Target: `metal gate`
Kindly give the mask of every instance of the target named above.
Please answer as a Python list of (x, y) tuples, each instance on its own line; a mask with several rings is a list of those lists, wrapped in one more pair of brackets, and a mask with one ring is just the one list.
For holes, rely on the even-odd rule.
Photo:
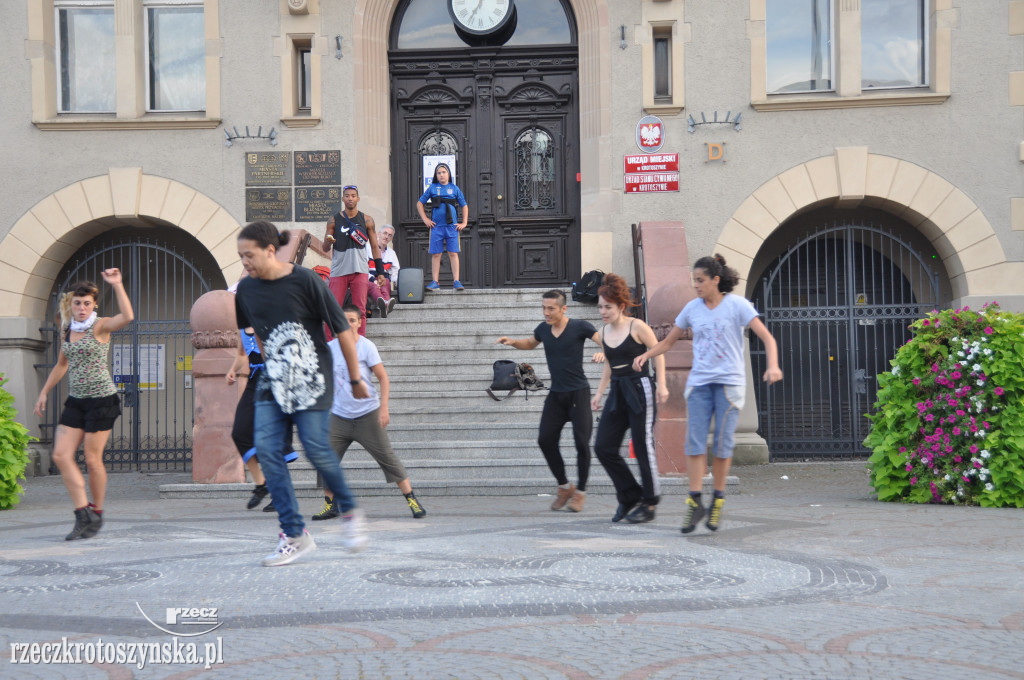
[(771, 265), (755, 290), (755, 305), (763, 312), (765, 324), (778, 342), (780, 366), (786, 379), (770, 388), (758, 379), (766, 369), (766, 356), (761, 342), (751, 335), (752, 361), (761, 435), (766, 439), (773, 459), (859, 457), (871, 453), (863, 444), (870, 424), (865, 415), (873, 406), (877, 389), (876, 376), (888, 370), (894, 354), (911, 336), (908, 325), (939, 305), (939, 277), (923, 256), (893, 233), (873, 226), (836, 225), (802, 239)]
[[(135, 314), (134, 322), (111, 336), (111, 371), (121, 399), (123, 414), (115, 423), (104, 457), (107, 469), (113, 471), (138, 470), (187, 470), (191, 467), (193, 418), (192, 357), (190, 310), (196, 299), (211, 289), (211, 281), (185, 256), (172, 246), (140, 241), (100, 246), (83, 253), (61, 273), (51, 302), (49, 319), (55, 319), (59, 296), (74, 282), (84, 279), (96, 282), (100, 290), (99, 315), (112, 315), (116, 307), (113, 291), (101, 280), (100, 271), (113, 267), (120, 267)], [(66, 393), (63, 380), (51, 393), (47, 408), (47, 422), (41, 424), (44, 439), (52, 440)], [(62, 339), (58, 323), (46, 329), (51, 335), (48, 371), (58, 359)], [(80, 449), (76, 458), (84, 467), (84, 453)]]

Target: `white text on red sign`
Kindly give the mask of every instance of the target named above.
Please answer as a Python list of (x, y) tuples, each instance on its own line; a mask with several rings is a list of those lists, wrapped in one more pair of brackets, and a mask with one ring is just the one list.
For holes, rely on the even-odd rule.
[(650, 154), (630, 155), (624, 156), (624, 173), (676, 172), (679, 170), (678, 157), (678, 153), (670, 154)]

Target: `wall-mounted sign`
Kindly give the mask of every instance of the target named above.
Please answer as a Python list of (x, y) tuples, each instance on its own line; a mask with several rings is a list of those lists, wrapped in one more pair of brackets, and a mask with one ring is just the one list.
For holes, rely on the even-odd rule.
[(295, 222), (316, 222), (325, 223), (337, 213), (341, 211), (342, 205), (342, 189), (337, 186), (328, 186), (326, 187), (296, 187), (295, 192)]
[(668, 192), (679, 191), (679, 172), (670, 172), (666, 173), (625, 174), (625, 193)]
[(624, 157), (624, 173), (629, 174), (658, 172), (662, 173), (667, 172), (679, 172), (678, 153), (670, 154), (655, 154), (633, 155)]
[(292, 189), (284, 187), (276, 188), (254, 188), (246, 189), (246, 222), (262, 220), (274, 222), (288, 222), (292, 220)]
[(283, 186), (292, 184), (291, 161), (290, 152), (252, 152), (246, 154), (245, 181), (245, 186)]
[(443, 163), (449, 166), (451, 174), (450, 182), (456, 185), (456, 157), (453, 155), (426, 155), (422, 157), (423, 171), (423, 192), (431, 184), (435, 170), (438, 164)]
[(646, 153), (653, 153), (658, 151), (664, 145), (665, 133), (664, 124), (662, 120), (656, 116), (649, 115), (644, 117), (638, 122), (636, 130), (636, 142), (639, 149)]
[(725, 162), (724, 151), (726, 143), (724, 141), (720, 143), (705, 143), (707, 151), (707, 158), (705, 162), (720, 161)]
[(324, 151), (295, 151), (294, 158), (295, 186), (341, 185), (340, 150), (326, 150)]

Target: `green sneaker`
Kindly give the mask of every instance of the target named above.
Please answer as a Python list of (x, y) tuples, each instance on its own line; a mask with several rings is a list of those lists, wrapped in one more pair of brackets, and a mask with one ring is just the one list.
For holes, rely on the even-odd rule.
[(718, 529), (720, 523), (722, 511), (724, 504), (724, 498), (714, 498), (711, 503), (709, 516), (706, 525), (709, 530), (714, 531)]
[(692, 533), (706, 513), (704, 506), (694, 500), (692, 496), (688, 496), (686, 500), (687, 512), (686, 518), (680, 532), (684, 534)]

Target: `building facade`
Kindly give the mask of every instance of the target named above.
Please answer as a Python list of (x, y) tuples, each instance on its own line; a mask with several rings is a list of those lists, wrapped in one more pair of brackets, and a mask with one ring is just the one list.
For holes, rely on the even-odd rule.
[[(632, 224), (675, 223), (691, 257), (721, 252), (743, 277), (739, 292), (755, 300), (782, 342), (791, 392), (757, 395), (757, 410), (782, 429), (767, 434), (772, 447), (798, 454), (829, 439), (801, 436), (810, 408), (857, 439), (856, 420), (873, 393), (870, 382), (904, 338), (905, 323), (927, 307), (998, 302), (1006, 308), (1024, 309), (1024, 2), (980, 0), (719, 0), (488, 0), (479, 4), (439, 0), (14, 0), (0, 4), (3, 26), (0, 114), (10, 149), (0, 223), (0, 363), (23, 419), (34, 429), (30, 408), (53, 358), (51, 330), (55, 293), (70, 279), (108, 265), (125, 268), (141, 310), (138, 332), (115, 357), (140, 410), (149, 392), (163, 392), (176, 406), (162, 421), (189, 419), (187, 311), (198, 294), (236, 280), (241, 271), (234, 242), (240, 225), (259, 217), (318, 233), (342, 185), (358, 185), (363, 211), (398, 228), (402, 262), (425, 262), (426, 233), (412, 208), (433, 163), (449, 159), (472, 208), (461, 280), (471, 287), (566, 286), (588, 269), (633, 272)], [(647, 152), (639, 121), (657, 115), (665, 171), (627, 172), (628, 158)], [(177, 451), (187, 444), (158, 428), (129, 435)], [(648, 279), (657, 281), (658, 253), (646, 252)]]

